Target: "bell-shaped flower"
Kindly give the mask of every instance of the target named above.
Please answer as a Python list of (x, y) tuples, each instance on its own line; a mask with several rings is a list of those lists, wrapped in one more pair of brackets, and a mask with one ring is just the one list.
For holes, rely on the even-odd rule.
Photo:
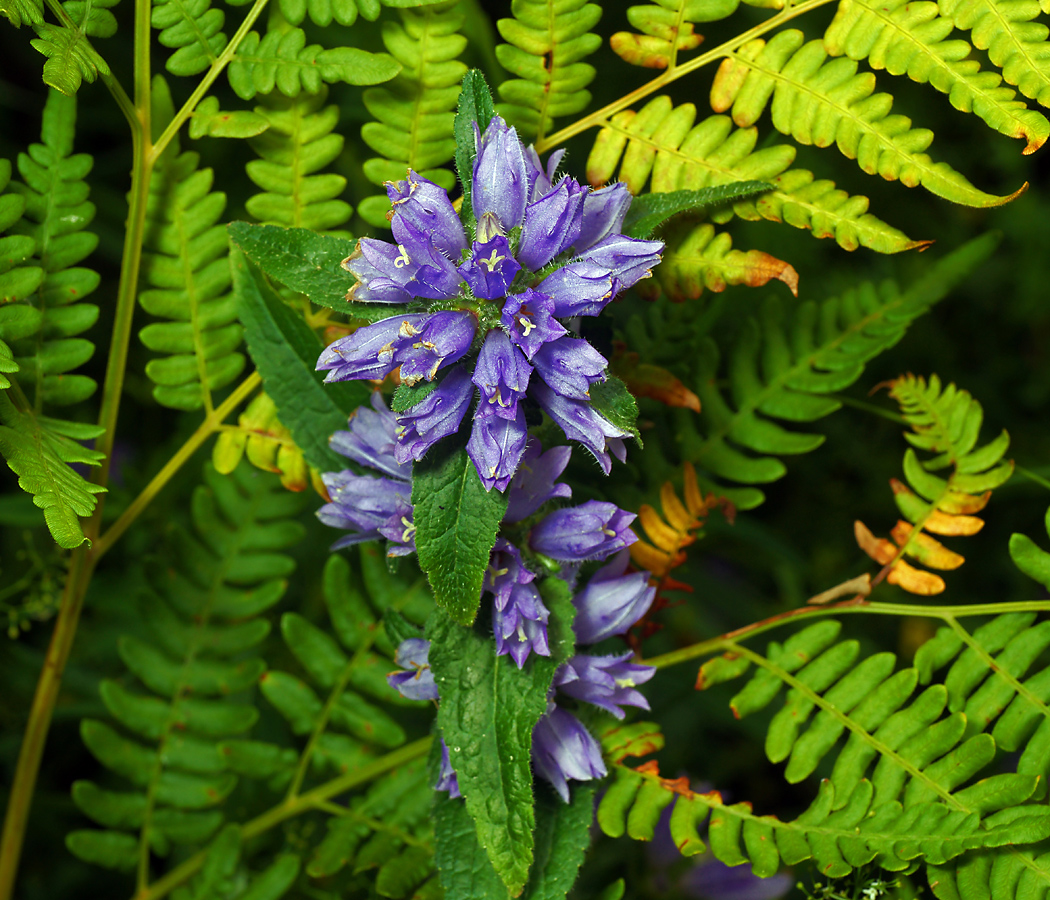
[(565, 148), (561, 148), (552, 152), (548, 158), (547, 166), (545, 171), (534, 147), (530, 145), (525, 151), (525, 161), (528, 181), (530, 186), (527, 200), (531, 202), (548, 193), (554, 185), (556, 172), (565, 154)]
[(517, 403), (524, 396), (533, 369), (503, 331), (497, 328), (488, 333), (480, 350), (473, 378), (480, 391), (480, 413), (495, 415), (509, 420), (517, 417)]
[(467, 451), (486, 490), (496, 489), (502, 492), (506, 489), (520, 462), (528, 440), (527, 426), (523, 410), (515, 404), (513, 418), (507, 418), (501, 413), (496, 412), (493, 407), (482, 402), (473, 421), (471, 434), (467, 444)]
[(618, 719), (624, 719), (625, 713), (621, 706), (628, 705), (648, 710), (649, 705), (645, 697), (635, 687), (651, 679), (657, 670), (653, 667), (628, 662), (634, 655), (629, 651), (621, 655), (605, 656), (575, 655), (559, 668), (555, 674), (553, 684), (560, 692), (608, 711)]
[(498, 539), (491, 553), (484, 588), (493, 594), (493, 625), (498, 655), (509, 654), (518, 666), (522, 667), (530, 652), (543, 656), (550, 656), (546, 629), (549, 613), (533, 583), (536, 577), (523, 563), (519, 550), (505, 539)]
[(529, 536), (529, 545), (537, 552), (556, 560), (570, 562), (580, 562), (590, 559), (604, 559), (635, 542), (637, 538), (629, 527), (637, 514), (627, 512), (608, 502), (591, 500), (578, 506), (555, 510), (533, 527)]
[(594, 264), (607, 268), (613, 276), (612, 292), (614, 296), (632, 286), (639, 280), (651, 275), (651, 270), (660, 260), (663, 243), (659, 241), (652, 241), (630, 238), (620, 234), (612, 234), (604, 238), (585, 252), (584, 258)]
[[(403, 515), (411, 515), (410, 486), (408, 482), (382, 477), (359, 475), (349, 470), (337, 473), (323, 473), (322, 478), (331, 500), (317, 511), (317, 516), (324, 524), (353, 532), (331, 546), (335, 549), (381, 538), (384, 530), (397, 529)], [(406, 530), (402, 526), (399, 535)]]
[(537, 372), (552, 390), (562, 397), (584, 401), (589, 400), (589, 388), (595, 381), (605, 380), (608, 361), (585, 340), (567, 337), (545, 344), (531, 360)]
[(553, 314), (560, 318), (569, 318), (586, 315), (598, 315), (613, 297), (613, 276), (609, 268), (585, 258), (571, 262), (561, 267), (548, 276), (537, 286), (538, 290), (549, 295), (553, 302)]
[(552, 448), (544, 453), (538, 440), (532, 440), (527, 446), (508, 492), (508, 506), (503, 519), (504, 523), (516, 523), (532, 515), (544, 504), (552, 499), (571, 497), (571, 487), (557, 480), (567, 466), (571, 453), (570, 447), (564, 446)]
[(505, 300), (501, 315), (501, 322), (505, 327), (510, 338), (521, 350), (527, 359), (531, 360), (536, 352), (547, 342), (554, 341), (568, 333), (567, 329), (553, 317), (554, 302), (550, 297), (538, 291), (529, 288), (520, 293), (509, 295)]
[(490, 300), (504, 297), (515, 276), (522, 268), (511, 252), (509, 243), (506, 237), (496, 233), (487, 241), (475, 241), (472, 247), (471, 254), (459, 268), (459, 272), (476, 297)]
[(330, 344), (322, 353), (317, 364), (317, 370), (330, 370), (325, 382), (359, 379), (381, 380), (400, 364), (404, 348), (409, 346), (428, 318), (427, 314), (410, 314), (390, 318), (358, 329), (349, 335)]
[(403, 217), (395, 217), (391, 222), (392, 231), (401, 254), (394, 262), (394, 266), (400, 266), (410, 277), (404, 285), (415, 297), (437, 300), (449, 299), (458, 295), (461, 278), (455, 266), (440, 249), (434, 246), (431, 235)]
[(523, 226), (517, 253), (518, 259), (527, 270), (536, 272), (577, 241), (580, 232), (583, 201), (587, 191), (573, 179), (563, 179), (558, 185), (526, 207)]
[(433, 244), (451, 260), (458, 260), (467, 245), (466, 237), (462, 223), (445, 190), (410, 169), (405, 180), (397, 182), (386, 182), (385, 187), (396, 215), (413, 224), (418, 230), (430, 235)]
[(399, 351), (401, 366), (400, 380), (407, 385), (413, 385), (424, 379), (433, 381), (439, 369), (460, 359), (470, 347), (476, 330), (476, 320), (469, 311), (441, 311), (430, 316), (410, 342)]
[(360, 406), (349, 419), (349, 430), (334, 432), (329, 442), (332, 449), (361, 465), (407, 481), (411, 475), (411, 466), (398, 464), (395, 457), (397, 422), (395, 415), (388, 409), (380, 393), (374, 392), (372, 396), (372, 410)]
[(551, 783), (564, 801), (569, 802), (568, 780), (590, 780), (604, 777), (607, 773), (598, 742), (574, 715), (553, 704), (549, 704), (547, 713), (541, 717), (534, 728), (532, 738), (532, 760), (536, 773)]
[(411, 638), (401, 642), (396, 652), (395, 663), (406, 670), (389, 674), (387, 678), (388, 684), (406, 698), (414, 700), (438, 700), (438, 690), (428, 660), (430, 641), (420, 638)]
[(632, 196), (624, 183), (619, 182), (588, 193), (583, 202), (581, 231), (572, 249), (579, 255), (611, 234), (620, 233), (627, 210), (632, 202)]
[(591, 452), (607, 475), (611, 469), (610, 449), (622, 462), (624, 457), (622, 439), (628, 437), (629, 433), (618, 428), (597, 412), (589, 402), (563, 397), (541, 380), (535, 380), (529, 393), (559, 426), (568, 438), (579, 442)]
[(404, 267), (403, 252), (400, 247), (370, 238), (362, 238), (357, 244), (354, 253), (342, 261), (341, 266), (355, 277), (356, 282), (347, 294), (346, 300), (354, 302), (395, 303), (408, 303), (415, 295), (405, 287), (411, 275)]
[(529, 183), (523, 147), (514, 128), (510, 127), (499, 117), (493, 117), (483, 134), (478, 136), (478, 150), (473, 169), (471, 203), (475, 216), (479, 221), (487, 214), (492, 213), (500, 224), (504, 234), (521, 225), (528, 197)]
[(573, 627), (577, 643), (585, 645), (597, 643), (611, 636), (625, 634), (649, 609), (655, 596), (655, 588), (649, 585), (649, 573), (644, 571), (625, 574), (629, 559), (629, 551), (622, 550), (606, 565), (592, 575), (586, 586), (573, 599), (576, 610)]
[(474, 389), (468, 372), (464, 366), (455, 366), (442, 380), (434, 390), (418, 403), (397, 415), (397, 442), (394, 453), (395, 460), (401, 464), (421, 459), (428, 449), (438, 441), (455, 433), (459, 428), (474, 395)]

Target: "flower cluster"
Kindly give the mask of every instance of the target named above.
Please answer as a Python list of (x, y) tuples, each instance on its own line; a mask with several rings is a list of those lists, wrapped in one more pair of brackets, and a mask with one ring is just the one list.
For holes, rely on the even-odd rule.
[[(507, 510), (503, 520), (505, 531), (514, 533), (521, 545), (501, 536), (491, 551), (483, 592), (493, 597), (493, 624), (498, 654), (509, 654), (520, 668), (531, 652), (548, 657), (547, 623), (549, 614), (535, 583), (537, 577), (523, 557), (538, 554), (571, 568), (589, 560), (613, 560), (597, 572), (577, 598), (576, 634), (580, 643), (589, 644), (626, 631), (651, 605), (653, 594), (646, 572), (627, 573), (627, 547), (637, 539), (629, 527), (635, 516), (607, 502), (589, 501), (577, 506), (560, 508), (537, 518), (540, 508), (553, 499), (570, 498), (571, 488), (557, 480), (569, 462), (570, 448), (561, 446), (544, 452), (534, 438), (522, 454), (522, 464), (509, 485)], [(355, 463), (382, 474), (358, 474), (350, 470), (322, 475), (332, 500), (317, 512), (322, 522), (351, 532), (333, 544), (332, 549), (386, 537), (389, 555), (406, 555), (415, 551), (410, 466), (398, 463), (395, 454), (397, 421), (378, 393), (373, 396), (372, 410), (362, 408), (350, 419), (349, 430), (335, 433), (330, 445)]]
[(394, 208), (391, 223), (395, 244), (363, 237), (344, 266), (358, 280), (347, 299), (400, 306), (405, 311), (362, 328), (328, 346), (316, 366), (329, 372), (326, 380), (381, 379), (399, 367), (403, 385), (434, 380), (449, 366), (432, 393), (398, 417), (394, 456), (400, 465), (419, 460), (435, 442), (457, 431), (477, 395), (478, 399), (467, 450), (486, 489), (506, 490), (523, 459), (528, 442), (525, 404), (535, 404), (557, 422), (568, 438), (581, 442), (609, 473), (612, 453), (623, 459), (625, 432), (591, 406), (590, 387), (606, 378), (606, 358), (569, 330), (576, 317), (597, 315), (612, 298), (647, 275), (659, 259), (663, 243), (630, 238), (619, 232), (632, 197), (622, 183), (591, 191), (570, 177), (554, 178), (563, 152), (552, 154), (545, 171), (533, 148), (524, 149), (515, 131), (496, 116), (478, 137), (471, 189), (472, 218), (465, 228), (444, 189), (413, 172), (403, 181), (386, 185)]
[[(568, 803), (568, 780), (588, 780), (604, 777), (607, 773), (598, 742), (574, 714), (558, 703), (559, 699), (568, 698), (593, 704), (621, 719), (625, 716), (622, 706), (634, 706), (648, 710), (649, 706), (643, 695), (635, 688), (655, 675), (655, 668), (629, 662), (632, 653), (622, 655), (600, 656), (576, 654), (556, 670), (548, 697), (547, 710), (534, 727), (532, 738), (532, 762), (537, 773), (552, 784), (562, 798)], [(601, 577), (595, 576), (585, 590), (573, 597), (577, 611), (576, 622), (584, 624), (580, 639), (583, 643), (625, 632), (643, 615), (652, 599), (652, 589), (648, 589), (646, 602), (632, 604), (627, 611), (612, 608), (608, 593), (592, 588), (596, 577), (599, 585), (616, 579), (608, 571)], [(428, 663), (429, 641), (415, 638), (401, 642), (395, 661), (406, 670), (388, 675), (388, 683), (409, 699), (439, 700), (438, 690)], [(450, 761), (448, 748), (442, 739), (442, 758), (436, 790), (448, 790), (452, 798), (460, 796), (458, 781)], [(627, 563), (625, 558), (612, 565), (621, 569)]]

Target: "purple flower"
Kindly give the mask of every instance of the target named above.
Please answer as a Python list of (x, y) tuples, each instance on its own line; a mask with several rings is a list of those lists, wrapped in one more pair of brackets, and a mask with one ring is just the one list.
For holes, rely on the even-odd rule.
[(512, 254), (506, 237), (500, 234), (496, 234), (483, 243), (479, 240), (474, 242), (471, 255), (459, 268), (460, 273), (476, 297), (490, 300), (504, 297), (512, 281), (522, 267)]
[(612, 272), (604, 266), (585, 258), (569, 263), (553, 272), (538, 285), (538, 290), (549, 295), (552, 299), (554, 315), (561, 318), (569, 318), (586, 315), (597, 315), (614, 296)]
[(608, 268), (613, 277), (613, 296), (632, 286), (639, 280), (651, 276), (651, 268), (659, 262), (664, 243), (657, 241), (650, 241), (630, 238), (620, 234), (610, 234), (588, 249), (585, 255), (591, 262)]
[(559, 426), (568, 438), (578, 441), (588, 449), (599, 463), (607, 475), (611, 469), (610, 449), (620, 460), (624, 459), (622, 438), (629, 437), (628, 433), (618, 428), (602, 416), (587, 402), (564, 397), (541, 381), (533, 385), (530, 394), (540, 406)]
[(468, 245), (462, 224), (445, 190), (422, 176), (410, 170), (405, 181), (385, 183), (387, 193), (398, 216), (410, 222), (419, 230), (431, 235), (433, 244), (451, 260), (458, 259)]
[(525, 162), (530, 186), (529, 195), (529, 202), (533, 201), (547, 194), (553, 186), (556, 171), (565, 154), (565, 149), (561, 148), (552, 152), (548, 159), (546, 170), (544, 170), (538, 155), (531, 144), (525, 151)]
[(434, 379), (439, 368), (459, 360), (470, 347), (476, 328), (476, 321), (471, 313), (459, 311), (443, 311), (432, 315), (412, 337), (417, 339), (408, 344), (400, 353), (401, 381), (411, 386), (424, 378), (430, 382)]
[(529, 179), (526, 167), (524, 149), (513, 127), (508, 127), (500, 117), (493, 117), (483, 135), (476, 136), (478, 150), (474, 165), (472, 184), (471, 202), (475, 216), (479, 222), (487, 215), (494, 216), (505, 235), (522, 224), (529, 187)]
[(624, 634), (649, 610), (655, 595), (655, 588), (649, 585), (649, 573), (644, 571), (624, 575), (629, 559), (629, 551), (621, 550), (612, 560), (593, 575), (583, 590), (576, 594), (573, 601), (577, 611), (573, 623), (573, 628), (578, 644), (594, 644), (611, 636)]
[(549, 612), (543, 603), (538, 591), (532, 583), (536, 576), (523, 565), (518, 548), (500, 538), (492, 550), (485, 588), (494, 595), (493, 624), (498, 655), (509, 654), (520, 669), (531, 651), (543, 656), (550, 656), (546, 628)]
[(490, 490), (494, 487), (500, 491), (505, 490), (516, 470), (524, 452), (528, 439), (527, 427), (523, 411), (515, 406), (513, 419), (505, 418), (503, 414), (481, 405), (474, 420), (470, 437), (467, 444), (467, 451), (486, 490)]
[(595, 381), (605, 381), (605, 372), (608, 365), (607, 360), (585, 340), (567, 337), (543, 345), (533, 358), (532, 362), (540, 376), (555, 393), (565, 398), (584, 401), (589, 399), (589, 388)]
[(363, 466), (372, 468), (399, 479), (408, 480), (411, 475), (411, 468), (398, 463), (395, 458), (397, 420), (394, 415), (386, 406), (381, 394), (375, 391), (372, 396), (372, 410), (362, 407), (358, 408), (350, 419), (350, 430), (335, 432), (330, 439), (332, 449)]
[(517, 256), (523, 266), (532, 271), (538, 271), (575, 242), (580, 234), (583, 201), (588, 191), (572, 179), (566, 178), (547, 193), (527, 206)]
[(507, 296), (501, 315), (501, 322), (507, 330), (511, 340), (521, 349), (527, 359), (531, 360), (536, 352), (547, 342), (556, 340), (569, 332), (552, 316), (554, 304), (550, 297), (528, 287), (523, 293)]
[(480, 411), (513, 420), (517, 414), (517, 403), (525, 394), (532, 368), (501, 329), (492, 329), (485, 338), (479, 354), (473, 380), (480, 390), (481, 400)]
[(581, 231), (572, 249), (577, 253), (581, 253), (611, 234), (619, 233), (626, 213), (631, 203), (632, 197), (625, 183), (619, 182), (591, 192), (584, 198), (582, 212)]
[(503, 521), (507, 523), (516, 523), (532, 515), (545, 503), (555, 498), (571, 498), (571, 489), (567, 484), (556, 481), (567, 466), (571, 453), (570, 447), (565, 446), (552, 448), (543, 454), (539, 441), (533, 440), (527, 446), (511, 484), (508, 496), (508, 506)]
[(411, 346), (412, 341), (428, 318), (425, 314), (410, 314), (391, 318), (357, 329), (351, 334), (332, 343), (322, 353), (317, 364), (317, 370), (330, 370), (326, 382), (354, 379), (382, 380), (402, 362), (399, 356), (404, 346)]
[(590, 780), (604, 777), (607, 773), (598, 743), (577, 718), (565, 710), (553, 704), (549, 704), (547, 714), (541, 717), (534, 728), (532, 738), (532, 761), (537, 773), (551, 783), (565, 802), (569, 801), (567, 780)]
[(401, 257), (401, 248), (370, 238), (362, 238), (357, 244), (353, 254), (341, 262), (342, 268), (354, 275), (356, 282), (347, 295), (347, 301), (385, 303), (407, 303), (413, 299), (413, 295), (405, 286), (409, 274), (396, 264)]
[(629, 705), (648, 710), (649, 704), (643, 695), (634, 688), (652, 678), (656, 671), (655, 667), (629, 663), (634, 653), (630, 651), (621, 655), (605, 656), (575, 655), (559, 668), (554, 676), (553, 685), (564, 694), (606, 710), (619, 719), (623, 719), (626, 715), (620, 705)]
[(637, 516), (622, 510), (612, 503), (592, 500), (579, 506), (555, 510), (532, 528), (528, 541), (533, 550), (560, 561), (579, 562), (589, 559), (603, 559), (635, 542), (637, 538), (628, 526)]
[(421, 401), (396, 417), (397, 429), (397, 442), (393, 450), (394, 458), (399, 465), (420, 459), (433, 444), (457, 431), (473, 397), (474, 391), (469, 374), (464, 366), (455, 366), (443, 379), (434, 390)]
[(450, 799), (457, 799), (462, 796), (458, 785), (458, 779), (454, 770), (451, 766), (448, 747), (443, 738), (440, 738), (441, 756), (438, 779), (434, 787), (435, 790), (448, 792)]
[(461, 278), (455, 266), (434, 243), (432, 235), (403, 217), (397, 216), (391, 222), (392, 230), (400, 253), (393, 264), (410, 275), (404, 286), (413, 296), (435, 300), (447, 299), (457, 295)]
[(408, 671), (394, 672), (387, 676), (388, 684), (408, 699), (437, 701), (438, 691), (428, 660), (430, 641), (420, 638), (411, 638), (401, 642), (396, 652), (395, 663)]

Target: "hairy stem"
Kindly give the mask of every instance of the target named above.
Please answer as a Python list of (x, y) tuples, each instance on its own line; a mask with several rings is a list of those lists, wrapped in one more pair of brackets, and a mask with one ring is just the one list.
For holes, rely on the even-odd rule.
[[(429, 750), (433, 738), (428, 736), (400, 748), (368, 765), (339, 777), (295, 797), (289, 797), (276, 806), (245, 824), (242, 829), (242, 838), (246, 841), (263, 833), (289, 819), (309, 811), (339, 795), (368, 782), (399, 766), (425, 755)], [(135, 894), (133, 900), (159, 900), (193, 876), (202, 866), (207, 854), (207, 849), (200, 851), (160, 879)]]

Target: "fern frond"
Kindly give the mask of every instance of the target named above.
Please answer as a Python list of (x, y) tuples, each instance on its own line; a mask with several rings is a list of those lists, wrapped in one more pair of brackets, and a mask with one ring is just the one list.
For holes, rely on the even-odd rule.
[(241, 138), (254, 137), (266, 130), (270, 124), (262, 115), (246, 110), (225, 111), (220, 109), (218, 98), (210, 95), (198, 104), (190, 120), (189, 134), (191, 139), (196, 140), (205, 136), (231, 138)]
[[(50, 532), (60, 546), (71, 549), (79, 546), (86, 540), (77, 517), (91, 515), (97, 502), (94, 495), (105, 491), (104, 487), (90, 483), (70, 467), (71, 463), (97, 465), (103, 460), (103, 455), (87, 448), (78, 442), (97, 437), (101, 432), (96, 426), (82, 425), (37, 415), (28, 407), (17, 407), (8, 396), (11, 391), (5, 390), (0, 395), (0, 449), (12, 471), (19, 476), (19, 487), (33, 495), (33, 503), (42, 509)], [(5, 363), (5, 370), (10, 372), (10, 363)]]
[[(138, 295), (141, 306), (151, 315), (167, 320), (146, 325), (138, 334), (145, 347), (163, 356), (148, 361), (145, 374), (154, 382), (153, 395), (159, 404), (181, 410), (212, 409), (211, 392), (229, 384), (242, 372), (246, 357), (239, 351), (244, 332), (237, 320), (234, 298), (230, 292), (231, 276), (225, 227), (220, 223), (226, 203), (225, 193), (212, 192), (213, 170), (198, 168), (200, 154), (181, 151), (177, 136), (157, 161), (150, 184), (142, 277), (149, 287)], [(162, 128), (173, 116), (170, 92), (159, 75), (154, 80), (154, 119), (157, 128)]]
[[(380, 156), (366, 160), (363, 165), (364, 174), (375, 185), (403, 179), (409, 167), (450, 191), (456, 182), (452, 173), (444, 167), (455, 153), (453, 122), (461, 82), (468, 68), (457, 59), (467, 47), (467, 39), (460, 33), (465, 15), (456, 2), (444, 2), (417, 9), (399, 10), (400, 22), (385, 22), (382, 34), (385, 47), (404, 68), (388, 87), (366, 90), (363, 96), (365, 107), (376, 121), (364, 124), (361, 129), (362, 140)], [(385, 194), (364, 199), (359, 206), (359, 214), (374, 227), (389, 227), (386, 215), (390, 208), (389, 200)]]
[(499, 85), (498, 92), (503, 101), (499, 111), (526, 137), (539, 141), (551, 130), (553, 119), (582, 112), (590, 102), (591, 94), (585, 87), (595, 78), (596, 68), (582, 61), (600, 47), (601, 38), (590, 31), (601, 18), (602, 6), (582, 0), (564, 0), (556, 4), (545, 0), (513, 0), (511, 7), (513, 18), (498, 20), (497, 27), (506, 44), (496, 45), (496, 56), (503, 68), (515, 76)]
[(248, 212), (261, 222), (324, 231), (338, 228), (346, 223), (352, 214), (351, 206), (340, 198), (347, 180), (339, 174), (319, 172), (338, 157), (343, 147), (343, 137), (333, 131), (339, 120), (339, 108), (334, 105), (324, 107), (328, 89), (323, 85), (317, 93), (302, 93), (293, 99), (271, 93), (255, 111), (269, 122), (269, 129), (249, 142), (261, 159), (248, 162), (246, 168), (250, 179), (265, 192), (249, 197), (245, 205)]
[(1017, 87), (1024, 96), (1034, 100), (1044, 107), (1050, 106), (1050, 43), (1046, 42), (1050, 30), (1044, 24), (1034, 21), (1040, 13), (1039, 5), (1019, 0), (940, 0), (939, 7), (941, 15), (952, 19), (956, 28), (971, 31), (971, 40), (976, 48), (987, 51), (991, 62), (1000, 68), (1006, 82)]
[[(11, 189), (11, 163), (5, 159), (0, 159), (0, 236), (0, 277), (0, 339), (11, 340), (34, 333), (40, 326), (42, 317), (36, 308), (14, 302), (28, 299), (39, 287), (45, 274), (33, 258), (37, 245), (32, 236), (18, 233), (17, 227), (26, 207), (26, 197), (16, 189)], [(17, 228), (13, 234), (3, 234), (13, 227)]]
[(399, 66), (386, 54), (374, 54), (360, 48), (350, 47), (323, 48), (319, 43), (307, 46), (305, 33), (298, 27), (273, 28), (261, 37), (258, 32), (250, 32), (241, 43), (227, 71), (230, 85), (243, 100), (250, 100), (258, 94), (270, 94), (275, 88), (287, 97), (296, 97), (302, 92), (317, 93), (325, 83), (372, 84), (388, 80), (397, 73)]
[(268, 395), (260, 393), (239, 417), (237, 426), (223, 426), (215, 445), (212, 460), (216, 470), (223, 474), (232, 473), (245, 455), (250, 463), (260, 469), (278, 474), (284, 488), (294, 491), (303, 491), (309, 483), (322, 497), (327, 494), (318, 471), (306, 463), (301, 450), (295, 443), (289, 431), (278, 420), (276, 406)]
[(719, 293), (731, 285), (763, 286), (775, 279), (784, 283), (797, 297), (798, 273), (790, 264), (762, 251), (733, 249), (730, 234), (716, 231), (712, 224), (692, 222), (686, 217), (670, 224), (662, 232), (665, 246), (660, 265), (654, 270), (654, 288), (648, 280), (639, 283), (638, 290), (642, 295), (650, 298), (656, 284), (674, 301), (700, 298), (705, 288)]
[(777, 187), (756, 200), (743, 200), (711, 215), (712, 222), (727, 222), (734, 214), (749, 220), (766, 219), (809, 230), (817, 237), (832, 237), (847, 250), (862, 246), (889, 254), (922, 245), (868, 213), (868, 199), (860, 196), (851, 197), (826, 180), (815, 181), (810, 171), (788, 168), (795, 157), (795, 149), (786, 145), (771, 146), (755, 151), (758, 135), (757, 128), (734, 129), (731, 118), (715, 114), (694, 125), (697, 107), (689, 102), (674, 108), (670, 97), (654, 97), (641, 111), (625, 110), (608, 120), (598, 134), (587, 162), (587, 178), (595, 186), (612, 180), (619, 164), (618, 180), (626, 182), (632, 193), (639, 194), (651, 178), (650, 191), (659, 192), (700, 188), (744, 180), (772, 182)]
[(909, 118), (890, 114), (893, 99), (888, 93), (875, 94), (875, 77), (871, 72), (858, 73), (856, 62), (847, 58), (829, 59), (821, 40), (806, 41), (802, 32), (792, 29), (779, 33), (769, 41), (753, 40), (722, 61), (711, 90), (712, 109), (720, 113), (731, 109), (732, 120), (740, 127), (754, 126), (771, 100), (772, 126), (802, 144), (823, 147), (835, 145), (848, 158), (856, 160), (863, 171), (913, 187), (920, 184), (934, 194), (954, 202), (975, 207), (999, 205), (1004, 199), (982, 192), (945, 163), (935, 163), (925, 152), (934, 137), (929, 129), (913, 129)]
[[(977, 450), (975, 446), (983, 418), (983, 409), (969, 394), (950, 384), (942, 390), (938, 376), (931, 376), (929, 383), (910, 374), (891, 382), (890, 388), (912, 430), (904, 434), (909, 443), (939, 455), (922, 463), (911, 448), (904, 455), (904, 471), (909, 487), (895, 480), (891, 481), (897, 505), (907, 521), (900, 519), (891, 533), (894, 542), (877, 538), (859, 520), (855, 524), (856, 540), (865, 553), (885, 567), (886, 580), (916, 594), (936, 594), (946, 589), (942, 577), (914, 567), (903, 560), (906, 555), (931, 568), (953, 570), (965, 560), (925, 532), (941, 535), (966, 535), (976, 533), (984, 524), (975, 514), (985, 507), (993, 489), (1007, 481), (1013, 472), (1013, 462), (1001, 460), (1010, 442), (1007, 432)], [(953, 471), (946, 479), (932, 473), (950, 466)]]
[(118, 4), (119, 0), (66, 0), (61, 4), (64, 10), (83, 33), (90, 37), (112, 37), (116, 32), (118, 27), (116, 18), (110, 9)]
[(161, 31), (157, 41), (162, 45), (176, 51), (165, 60), (165, 66), (172, 74), (185, 77), (201, 73), (215, 63), (226, 45), (227, 37), (221, 30), (226, 19), (223, 10), (211, 8), (210, 0), (156, 0), (152, 7), (151, 25)]
[(874, 70), (884, 69), (894, 75), (905, 74), (914, 81), (928, 84), (947, 95), (953, 107), (965, 112), (972, 112), (1000, 133), (1026, 141), (1025, 154), (1034, 153), (1050, 135), (1050, 122), (1040, 112), (1030, 109), (1016, 97), (1015, 91), (1003, 85), (1000, 74), (981, 70), (979, 61), (970, 58), (972, 46), (962, 39), (946, 40), (954, 27), (953, 20), (938, 14), (937, 3), (928, 1), (890, 0), (877, 3), (867, 0), (843, 0), (824, 36), (824, 47), (834, 56), (845, 55), (855, 60), (865, 60)]
[(23, 24), (34, 26), (44, 23), (42, 0), (0, 0), (0, 15), (7, 19), (16, 29)]
[(701, 401), (700, 415), (678, 423), (682, 456), (703, 470), (699, 483), (744, 510), (761, 504), (765, 495), (755, 487), (732, 488), (712, 479), (723, 479), (743, 485), (756, 485), (780, 479), (786, 470), (778, 455), (809, 452), (822, 444), (824, 436), (785, 428), (776, 421), (795, 423), (814, 422), (837, 410), (841, 402), (828, 395), (845, 389), (859, 378), (867, 361), (898, 342), (914, 319), (923, 314), (992, 249), (994, 242), (979, 240), (946, 257), (931, 270), (928, 277), (902, 292), (890, 281), (877, 288), (869, 283), (820, 304), (810, 301), (799, 306), (785, 323), (780, 302), (771, 297), (764, 305), (760, 317), (746, 320), (728, 362), (728, 398), (720, 386), (719, 350), (711, 339), (705, 339), (695, 348), (697, 392)]
[[(120, 729), (98, 720), (83, 720), (81, 731), (84, 742), (100, 763), (132, 782), (135, 791), (109, 791), (85, 781), (74, 785), (73, 798), (84, 813), (108, 831), (72, 832), (67, 842), (71, 850), (86, 861), (126, 868), (147, 863), (149, 851), (166, 856), (173, 845), (205, 843), (224, 819), (218, 807), (238, 782), (219, 741), (248, 731), (259, 717), (255, 705), (242, 699), (266, 669), (262, 658), (245, 656), (269, 634), (269, 623), (257, 616), (281, 599), (296, 563), (281, 551), (301, 540), (303, 529), (289, 517), (298, 512), (299, 498), (280, 490), (274, 478), (243, 467), (230, 476), (220, 476), (208, 465), (192, 500), (193, 533), (177, 529), (171, 546), (151, 578), (154, 592), (142, 598), (141, 610), (149, 638), (124, 635), (118, 645), (120, 656), (137, 682), (106, 680), (100, 686), (101, 698)], [(107, 857), (98, 848), (113, 844), (122, 850)]]
[(694, 0), (658, 0), (650, 5), (628, 7), (626, 14), (629, 23), (641, 33), (617, 32), (610, 39), (610, 47), (616, 54), (629, 63), (642, 67), (664, 69), (676, 66), (679, 52), (695, 49), (704, 41), (702, 35), (695, 33), (694, 24), (701, 21), (712, 21), (723, 18), (736, 10), (739, 0), (721, 0), (717, 3), (701, 2)]
[(87, 33), (81, 28), (43, 22), (34, 26), (38, 37), (30, 41), (31, 45), (46, 58), (42, 74), (44, 83), (71, 97), (78, 91), (83, 81), (93, 83), (100, 73), (104, 75), (110, 71), (105, 61), (93, 48), (87, 39)]

